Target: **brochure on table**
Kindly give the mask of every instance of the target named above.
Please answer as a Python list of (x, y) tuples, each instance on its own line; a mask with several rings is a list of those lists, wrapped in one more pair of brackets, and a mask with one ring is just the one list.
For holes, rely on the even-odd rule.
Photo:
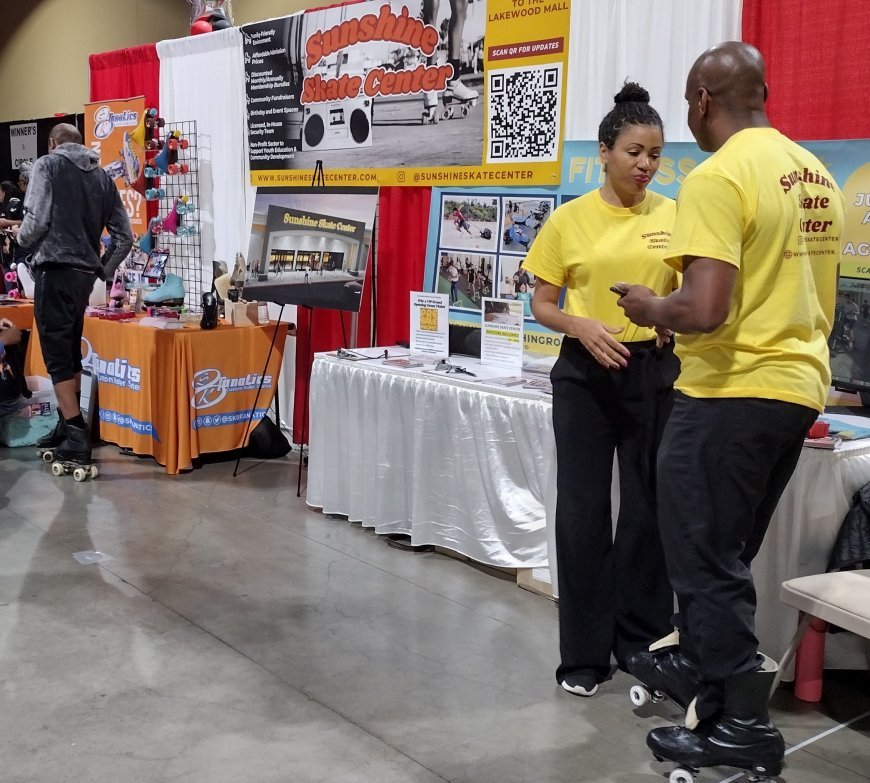
[(413, 355), (425, 355), (440, 358), (447, 358), (449, 354), (449, 298), (447, 294), (419, 292), (411, 292), (410, 307), (411, 324), (410, 335), (410, 350)]
[(523, 301), (506, 301), (493, 298), (483, 298), (483, 317), (481, 347), (481, 364), (510, 369), (521, 370), (523, 366), (524, 331), (523, 308)]

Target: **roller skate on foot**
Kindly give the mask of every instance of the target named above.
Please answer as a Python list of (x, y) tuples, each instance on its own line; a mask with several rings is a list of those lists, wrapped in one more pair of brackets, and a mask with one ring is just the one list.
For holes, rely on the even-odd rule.
[(166, 273), (164, 283), (158, 288), (148, 293), (144, 296), (143, 300), (146, 305), (179, 306), (184, 304), (185, 291), (181, 277), (171, 273)]
[(471, 109), (476, 105), (479, 94), (477, 91), (469, 88), (458, 79), (447, 81), (447, 88), (442, 96), (442, 102), (444, 106), (443, 119), (452, 119), (457, 111), (463, 118), (469, 115)]
[(639, 680), (641, 684), (632, 686), (628, 694), (634, 707), (641, 707), (650, 702), (658, 703), (668, 698), (684, 711), (698, 692), (698, 669), (679, 652), (679, 635), (676, 631), (651, 645), (648, 650), (642, 650), (629, 654), (626, 660), (627, 671)]
[(58, 410), (58, 421), (53, 430), (37, 440), (36, 444), (37, 448), (37, 456), (45, 462), (50, 463), (54, 460), (53, 452), (64, 440), (66, 436), (66, 422)]
[(438, 108), (438, 95), (436, 91), (427, 91), (424, 95), (424, 100), (422, 118), (422, 124), (437, 124), (440, 118)]
[[(682, 725), (655, 729), (648, 734), (647, 743), (656, 759), (673, 761), (679, 766), (670, 773), (669, 783), (692, 783), (695, 774), (703, 767), (733, 767), (747, 773), (748, 779), (757, 783), (771, 783), (782, 771), (785, 747), (782, 736), (770, 720), (767, 707), (769, 691), (776, 673), (777, 664), (767, 657), (761, 670), (732, 676), (724, 684), (724, 703), (719, 713), (698, 723), (694, 730)], [(689, 715), (693, 712), (694, 701), (689, 708)]]
[[(65, 436), (63, 440), (56, 448), (46, 451), (42, 458), (46, 461), (51, 461), (51, 468), (53, 475), (57, 477), (72, 473), (74, 480), (80, 482), (90, 479), (95, 479), (99, 474), (98, 467), (93, 463), (88, 430), (71, 424), (65, 424)], [(51, 459), (46, 458), (51, 454)]]

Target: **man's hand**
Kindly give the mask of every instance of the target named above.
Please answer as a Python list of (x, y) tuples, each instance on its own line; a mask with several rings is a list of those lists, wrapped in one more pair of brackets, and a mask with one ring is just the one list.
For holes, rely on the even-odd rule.
[(610, 369), (616, 369), (627, 366), (627, 359), (630, 355), (630, 350), (610, 335), (621, 333), (623, 329), (606, 325), (594, 319), (579, 317), (571, 317), (567, 334), (577, 338), (601, 366)]
[(0, 341), (6, 346), (20, 343), (21, 338), (21, 330), (13, 323), (8, 319), (4, 318), (0, 320)]
[(630, 320), (638, 326), (651, 327), (655, 326), (650, 316), (650, 303), (659, 297), (656, 292), (646, 286), (617, 283), (617, 287), (627, 292), (617, 300), (617, 305), (623, 308)]

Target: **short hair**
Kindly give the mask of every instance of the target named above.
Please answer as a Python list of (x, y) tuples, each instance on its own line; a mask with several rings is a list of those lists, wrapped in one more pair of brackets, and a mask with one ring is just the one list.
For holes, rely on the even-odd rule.
[(52, 128), (48, 137), (54, 140), (58, 145), (68, 143), (83, 144), (83, 137), (79, 130), (73, 125), (66, 123), (60, 123)]
[(20, 165), (18, 178), (20, 183), (22, 181), (29, 184), (32, 170), (32, 163), (24, 161)]
[(620, 133), (627, 127), (633, 125), (647, 125), (659, 128), (663, 132), (663, 123), (659, 114), (649, 103), (650, 99), (649, 93), (637, 83), (626, 81), (618, 94), (614, 98), (615, 105), (600, 123), (598, 133), (598, 141), (604, 144), (608, 149), (612, 149)]

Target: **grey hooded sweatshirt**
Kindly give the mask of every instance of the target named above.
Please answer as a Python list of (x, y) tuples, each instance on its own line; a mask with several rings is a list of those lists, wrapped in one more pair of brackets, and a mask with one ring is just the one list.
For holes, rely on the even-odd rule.
[[(49, 154), (38, 159), (34, 165), (24, 204), (25, 214), (16, 239), (22, 249), (33, 253), (33, 266), (38, 269), (48, 266), (61, 266), (98, 274), (103, 279), (111, 278), (132, 247), (133, 238), (129, 219), (114, 183), (101, 167), (98, 154), (80, 144), (66, 143), (58, 146)], [(108, 229), (111, 240), (104, 257), (100, 258), (101, 235), (104, 228)]]

